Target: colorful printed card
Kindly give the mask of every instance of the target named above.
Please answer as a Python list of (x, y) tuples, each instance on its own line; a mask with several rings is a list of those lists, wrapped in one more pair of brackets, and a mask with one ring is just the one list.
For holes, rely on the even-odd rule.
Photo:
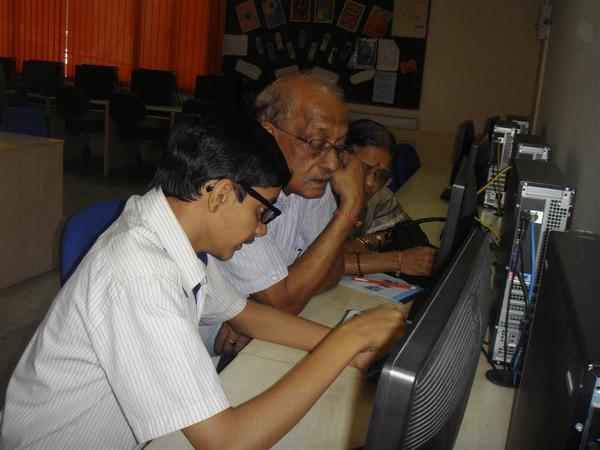
[(310, 14), (311, 0), (291, 0), (290, 13), (290, 22), (310, 22)]
[(263, 12), (265, 19), (266, 24), (268, 29), (270, 29), (286, 24), (285, 14), (281, 0), (264, 0), (262, 3)]
[(260, 27), (261, 26), (256, 9), (254, 2), (254, 0), (248, 0), (235, 6), (236, 15), (237, 15), (240, 27), (242, 33), (246, 33)]
[(334, 23), (334, 0), (315, 0), (314, 17), (314, 23)]
[(337, 26), (348, 31), (355, 33), (357, 30), (361, 19), (366, 7), (361, 4), (351, 0), (347, 0), (344, 6), (340, 16), (337, 23)]
[(383, 38), (393, 16), (392, 12), (375, 5), (374, 5), (371, 10), (363, 29), (363, 33), (368, 36), (376, 38)]

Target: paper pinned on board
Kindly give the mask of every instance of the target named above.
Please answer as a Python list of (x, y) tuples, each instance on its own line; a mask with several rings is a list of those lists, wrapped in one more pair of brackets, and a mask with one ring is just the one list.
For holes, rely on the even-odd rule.
[(262, 74), (262, 70), (257, 66), (246, 61), (240, 59), (236, 61), (235, 70), (244, 75), (253, 80), (258, 80)]
[(247, 56), (248, 44), (248, 36), (244, 34), (224, 34), (223, 39), (223, 55), (243, 56)]
[(311, 76), (312, 76), (326, 83), (332, 84), (336, 84), (339, 79), (339, 75), (336, 73), (325, 69), (318, 66), (314, 66), (311, 72)]
[(391, 39), (380, 39), (378, 44), (376, 69), (384, 71), (397, 71), (398, 69), (400, 58), (400, 51), (396, 42)]
[(373, 69), (368, 69), (370, 70), (365, 70), (358, 72), (354, 74), (350, 77), (350, 83), (354, 85), (360, 84), (369, 81), (373, 79), (375, 75), (375, 70)]

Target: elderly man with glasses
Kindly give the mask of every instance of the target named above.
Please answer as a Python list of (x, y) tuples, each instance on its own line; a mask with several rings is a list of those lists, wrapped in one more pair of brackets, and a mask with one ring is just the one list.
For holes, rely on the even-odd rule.
[[(269, 225), (269, 233), (241, 249), (232, 260), (220, 265), (227, 278), (244, 294), (249, 295), (255, 300), (295, 314), (299, 313), (313, 296), (336, 285), (344, 273), (344, 245), (353, 228), (358, 224), (358, 216), (364, 204), (364, 167), (346, 143), (348, 127), (348, 113), (338, 89), (309, 76), (297, 75), (279, 79), (257, 96), (255, 103), (255, 118), (272, 134), (282, 151), (292, 174), (291, 180), (283, 189), (275, 204), (281, 211), (280, 217)], [(236, 353), (247, 343), (247, 339), (234, 333), (225, 323), (215, 342), (216, 353)]]

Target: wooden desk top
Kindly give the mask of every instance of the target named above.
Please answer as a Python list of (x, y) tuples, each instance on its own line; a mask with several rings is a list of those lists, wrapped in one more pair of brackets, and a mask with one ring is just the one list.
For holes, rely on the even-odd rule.
[[(306, 415), (274, 448), (281, 449), (347, 449), (363, 445), (368, 427), (375, 390), (375, 386), (367, 383), (363, 375), (354, 367), (347, 367)], [(238, 405), (261, 393), (273, 384), (292, 368), (306, 353), (302, 351), (254, 339), (220, 375), (221, 383), (232, 405)], [(367, 309), (389, 302), (383, 298), (358, 292), (348, 288), (339, 286), (329, 291), (313, 298), (300, 315), (305, 318), (330, 326), (336, 325), (347, 309)], [(182, 432), (178, 431), (155, 440), (145, 448), (151, 450), (166, 449), (188, 449), (192, 448)], [(398, 305), (399, 309), (408, 314), (410, 305)]]
[(0, 150), (5, 150), (19, 148), (38, 147), (43, 145), (64, 144), (63, 140), (33, 136), (22, 134), (0, 131)]

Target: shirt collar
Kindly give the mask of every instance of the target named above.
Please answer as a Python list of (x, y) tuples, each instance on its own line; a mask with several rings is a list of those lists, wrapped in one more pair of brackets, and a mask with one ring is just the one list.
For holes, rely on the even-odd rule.
[(162, 189), (156, 188), (149, 191), (141, 199), (142, 210), (145, 218), (155, 231), (164, 249), (171, 257), (178, 267), (182, 276), (183, 288), (190, 296), (198, 284), (206, 285), (206, 267), (197, 256), (179, 222), (168, 203)]

